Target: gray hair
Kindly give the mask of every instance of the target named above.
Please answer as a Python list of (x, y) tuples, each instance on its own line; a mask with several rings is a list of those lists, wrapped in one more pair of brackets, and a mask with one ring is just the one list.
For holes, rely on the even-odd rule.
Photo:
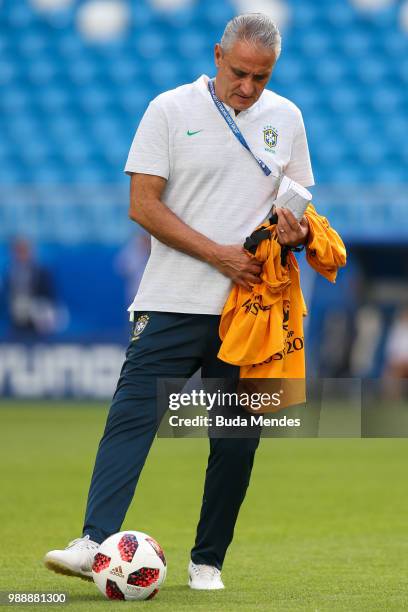
[(278, 59), (281, 51), (281, 36), (279, 30), (275, 24), (268, 16), (261, 13), (249, 13), (236, 16), (228, 22), (224, 31), (221, 41), (221, 46), (224, 51), (229, 51), (236, 41), (245, 41), (252, 44), (262, 46), (273, 51)]

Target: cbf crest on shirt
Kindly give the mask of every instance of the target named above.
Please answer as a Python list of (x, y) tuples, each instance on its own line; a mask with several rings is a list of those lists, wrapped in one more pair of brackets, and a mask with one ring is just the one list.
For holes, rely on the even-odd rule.
[(278, 132), (276, 128), (272, 126), (268, 125), (265, 126), (263, 132), (264, 140), (265, 146), (266, 144), (265, 150), (269, 152), (273, 152), (276, 147), (278, 139)]

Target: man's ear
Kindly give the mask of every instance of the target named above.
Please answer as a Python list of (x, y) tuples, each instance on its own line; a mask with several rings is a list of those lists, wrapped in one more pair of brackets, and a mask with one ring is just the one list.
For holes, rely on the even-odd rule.
[(214, 50), (214, 54), (215, 64), (218, 69), (220, 66), (221, 61), (223, 57), (223, 51), (221, 45), (218, 43), (216, 43)]

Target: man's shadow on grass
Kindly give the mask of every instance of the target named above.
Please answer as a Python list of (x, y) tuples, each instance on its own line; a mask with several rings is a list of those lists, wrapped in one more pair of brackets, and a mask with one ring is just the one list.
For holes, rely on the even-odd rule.
[[(94, 602), (111, 601), (115, 601), (113, 600), (104, 599), (102, 595), (97, 593), (91, 594), (80, 594), (69, 596), (67, 603), (68, 605), (72, 603), (90, 601)], [(191, 592), (191, 589), (185, 584), (181, 584), (179, 585), (172, 585), (164, 587), (163, 592), (158, 594), (157, 598), (161, 599), (165, 593), (170, 593), (174, 594)], [(220, 591), (199, 591), (198, 593), (202, 596), (208, 596), (208, 592), (212, 595), (214, 593), (220, 593)], [(202, 604), (203, 602), (202, 598), (197, 597), (197, 604)], [(189, 605), (194, 605), (193, 601), (189, 600)], [(135, 603), (130, 601), (126, 603)]]

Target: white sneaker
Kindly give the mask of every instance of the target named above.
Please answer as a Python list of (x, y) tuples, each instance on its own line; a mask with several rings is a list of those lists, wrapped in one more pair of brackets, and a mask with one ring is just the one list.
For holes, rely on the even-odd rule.
[(44, 558), (44, 563), (47, 568), (57, 573), (79, 577), (85, 580), (92, 580), (92, 566), (95, 555), (100, 545), (90, 539), (89, 535), (74, 540), (63, 550), (53, 550), (47, 553)]
[(196, 564), (190, 561), (188, 569), (189, 577), (189, 583), (190, 588), (198, 590), (216, 590), (225, 588), (221, 578), (221, 571), (213, 566), (201, 564)]

